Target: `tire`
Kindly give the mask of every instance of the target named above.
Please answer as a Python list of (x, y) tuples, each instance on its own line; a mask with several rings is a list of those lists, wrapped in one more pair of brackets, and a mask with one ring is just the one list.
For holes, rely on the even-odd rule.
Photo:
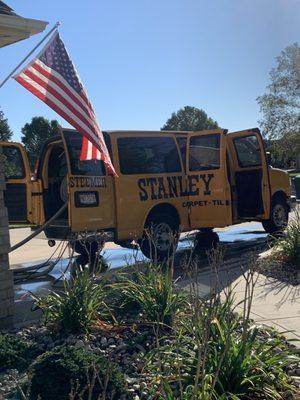
[(270, 219), (261, 221), (266, 233), (271, 234), (278, 233), (282, 233), (285, 229), (287, 227), (289, 214), (289, 208), (287, 202), (282, 198), (277, 197), (272, 200), (271, 206)]
[(154, 262), (162, 262), (168, 260), (176, 250), (178, 244), (179, 234), (178, 230), (179, 230), (178, 218), (174, 214), (165, 212), (158, 211), (149, 216), (145, 225), (143, 237), (139, 242), (140, 248), (144, 256), (150, 259)]
[(103, 247), (104, 243), (97, 241), (92, 238), (84, 240), (77, 240), (75, 241), (70, 243), (70, 245), (73, 250), (74, 251), (80, 255), (78, 256), (77, 257), (77, 264), (83, 267), (88, 264), (92, 266), (94, 266), (96, 260), (99, 256), (99, 254)]
[(209, 250), (216, 248), (219, 243), (219, 237), (217, 233), (216, 233), (211, 230), (201, 230), (200, 232), (196, 234), (194, 242), (194, 251), (197, 252), (201, 252)]

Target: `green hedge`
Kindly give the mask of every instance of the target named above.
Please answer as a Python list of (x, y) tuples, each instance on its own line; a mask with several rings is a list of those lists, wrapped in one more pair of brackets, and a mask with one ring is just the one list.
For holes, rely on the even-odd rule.
[(52, 400), (68, 400), (71, 390), (77, 386), (77, 393), (83, 391), (82, 399), (88, 399), (88, 382), (92, 380), (93, 374), (97, 371), (98, 376), (92, 389), (93, 399), (97, 399), (99, 395), (103, 393), (103, 388), (105, 385), (105, 381), (107, 381), (106, 399), (119, 399), (120, 395), (124, 392), (125, 382), (123, 374), (117, 365), (108, 362), (108, 360), (102, 356), (96, 355), (83, 349), (76, 349), (63, 346), (59, 346), (48, 352), (38, 357), (31, 367), (31, 399)]
[(0, 372), (3, 372), (9, 369), (15, 369), (22, 370), (26, 368), (30, 363), (32, 359), (36, 357), (39, 353), (38, 349), (36, 345), (29, 344), (12, 335), (5, 334), (0, 336)]

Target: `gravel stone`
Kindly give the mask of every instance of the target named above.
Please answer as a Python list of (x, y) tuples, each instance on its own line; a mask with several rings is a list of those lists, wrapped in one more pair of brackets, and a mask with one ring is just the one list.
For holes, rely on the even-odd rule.
[(85, 347), (85, 343), (81, 340), (77, 340), (74, 347), (78, 349), (79, 348), (83, 348)]
[(139, 351), (145, 354), (146, 352), (146, 350), (142, 345), (138, 344), (137, 343), (136, 347)]

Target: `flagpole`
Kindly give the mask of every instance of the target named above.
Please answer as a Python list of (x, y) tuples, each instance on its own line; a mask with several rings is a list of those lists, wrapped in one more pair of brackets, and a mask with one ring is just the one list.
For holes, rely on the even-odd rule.
[(57, 22), (55, 25), (44, 37), (27, 55), (13, 70), (0, 84), (0, 89), (2, 88), (4, 84), (8, 81), (10, 77), (14, 75), (14, 74), (21, 66), (36, 50), (52, 33), (53, 32), (57, 29), (60, 24), (60, 22)]

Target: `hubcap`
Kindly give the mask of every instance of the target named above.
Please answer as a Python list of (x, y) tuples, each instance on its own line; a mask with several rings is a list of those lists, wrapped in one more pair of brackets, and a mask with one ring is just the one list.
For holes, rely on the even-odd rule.
[(154, 234), (155, 245), (158, 250), (161, 251), (165, 251), (169, 250), (171, 246), (174, 241), (174, 234), (170, 226), (166, 223), (159, 223), (155, 229)]
[(275, 225), (279, 228), (285, 227), (287, 224), (287, 220), (286, 211), (284, 206), (280, 204), (276, 204), (273, 209), (273, 221)]

